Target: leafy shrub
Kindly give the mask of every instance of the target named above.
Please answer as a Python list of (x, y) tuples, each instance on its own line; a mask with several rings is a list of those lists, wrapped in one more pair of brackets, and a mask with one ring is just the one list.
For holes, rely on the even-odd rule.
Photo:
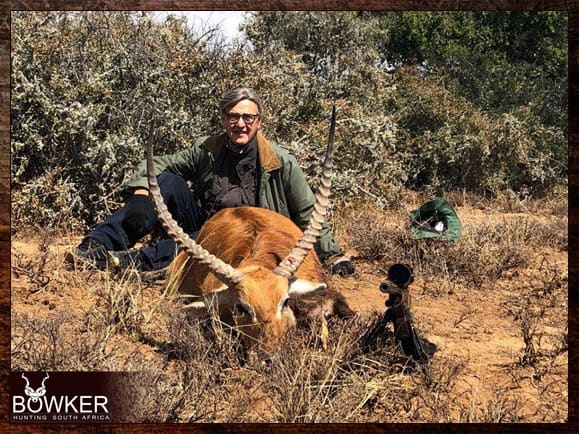
[(565, 132), (543, 126), (525, 110), (505, 114), (493, 119), (478, 110), (466, 100), (455, 96), (435, 81), (426, 79), (414, 67), (401, 70), (391, 101), (390, 111), (397, 114), (393, 117), (398, 127), (399, 136), (397, 140), (398, 148), (403, 150), (408, 178), (407, 186), (413, 188), (431, 186), (436, 189), (454, 190), (458, 187), (477, 192), (486, 192), (497, 195), (508, 188), (522, 195), (543, 195), (566, 178), (562, 155), (557, 151), (565, 141)]

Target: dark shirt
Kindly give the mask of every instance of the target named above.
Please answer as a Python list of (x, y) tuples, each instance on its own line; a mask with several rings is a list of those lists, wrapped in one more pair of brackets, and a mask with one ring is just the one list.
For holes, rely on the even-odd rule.
[(212, 187), (215, 198), (215, 203), (214, 212), (224, 208), (237, 207), (243, 205), (256, 206), (257, 200), (257, 177), (258, 167), (257, 141), (255, 136), (239, 153), (229, 142), (221, 156), (220, 161), (216, 161), (216, 168)]

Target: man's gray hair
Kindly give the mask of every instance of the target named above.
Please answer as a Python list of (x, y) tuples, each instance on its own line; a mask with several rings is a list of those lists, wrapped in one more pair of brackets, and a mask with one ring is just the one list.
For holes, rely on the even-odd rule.
[(263, 109), (262, 108), (262, 101), (258, 94), (254, 90), (250, 88), (243, 87), (239, 87), (227, 92), (223, 95), (219, 104), (219, 110), (221, 115), (227, 114), (228, 110), (234, 106), (239, 102), (243, 100), (247, 99), (254, 102), (258, 107), (258, 112), (261, 118)]

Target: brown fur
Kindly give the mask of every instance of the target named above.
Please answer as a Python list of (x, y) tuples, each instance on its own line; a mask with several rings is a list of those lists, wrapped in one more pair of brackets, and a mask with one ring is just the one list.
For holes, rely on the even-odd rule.
[[(244, 207), (223, 209), (207, 221), (199, 234), (197, 242), (212, 254), (244, 273), (245, 279), (232, 290), (236, 297), (252, 306), (258, 320), (257, 324), (248, 322), (246, 318), (235, 317), (230, 306), (219, 307), (221, 320), (236, 326), (248, 344), (257, 340), (265, 341), (267, 351), (272, 351), (282, 342), (288, 329), (295, 326), (296, 320), (291, 308), (283, 309), (280, 315), (278, 308), (288, 292), (289, 281), (285, 278), (271, 272), (291, 250), (302, 235), (302, 231), (290, 220), (279, 214), (262, 208)], [(187, 253), (181, 252), (173, 262), (169, 270), (169, 289), (183, 294), (206, 295), (225, 287), (206, 267), (191, 260)], [(312, 249), (296, 272), (294, 277), (314, 282), (330, 284), (316, 253)], [(292, 299), (292, 306), (301, 316), (310, 317), (309, 313), (312, 309), (323, 310), (330, 315), (335, 309), (326, 307), (328, 303), (311, 300), (306, 303), (297, 304)], [(337, 301), (340, 313), (347, 312), (352, 313), (341, 294), (328, 290)]]
[[(259, 265), (272, 271), (291, 250), (302, 235), (301, 231), (292, 221), (277, 213), (263, 208), (247, 207), (223, 209), (206, 222), (196, 241), (212, 254), (234, 267), (239, 269), (249, 265)], [(184, 294), (204, 295), (224, 285), (201, 264), (192, 265), (188, 255), (182, 251), (171, 264), (170, 271), (175, 289)], [(295, 273), (295, 277), (308, 280), (329, 283), (316, 252), (312, 250)]]

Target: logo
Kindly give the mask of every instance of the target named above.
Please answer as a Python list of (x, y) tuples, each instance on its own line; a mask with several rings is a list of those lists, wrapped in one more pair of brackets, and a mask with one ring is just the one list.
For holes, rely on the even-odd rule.
[[(52, 385), (50, 394), (48, 387), (51, 377), (47, 371), (44, 376), (36, 384), (31, 380), (32, 376), (21, 373), (20, 388), (24, 394), (13, 393), (11, 397), (11, 421), (24, 423), (53, 422), (59, 423), (66, 422), (80, 423), (87, 422), (93, 423), (98, 422), (111, 422), (108, 397), (104, 394), (78, 393), (79, 382), (77, 382), (67, 388), (67, 381), (59, 389)], [(58, 376), (62, 381), (67, 373), (53, 373), (53, 376)], [(39, 385), (36, 389), (30, 384)], [(12, 379), (13, 387), (16, 388), (14, 380)]]
[(36, 390), (30, 387), (29, 381), (26, 376), (22, 372), (22, 378), (26, 381), (26, 385), (24, 390), (26, 395), (30, 397), (30, 399), (35, 403), (42, 397), (46, 394), (46, 389), (44, 383), (49, 377), (48, 373), (46, 373), (46, 377), (43, 379), (41, 387)]

